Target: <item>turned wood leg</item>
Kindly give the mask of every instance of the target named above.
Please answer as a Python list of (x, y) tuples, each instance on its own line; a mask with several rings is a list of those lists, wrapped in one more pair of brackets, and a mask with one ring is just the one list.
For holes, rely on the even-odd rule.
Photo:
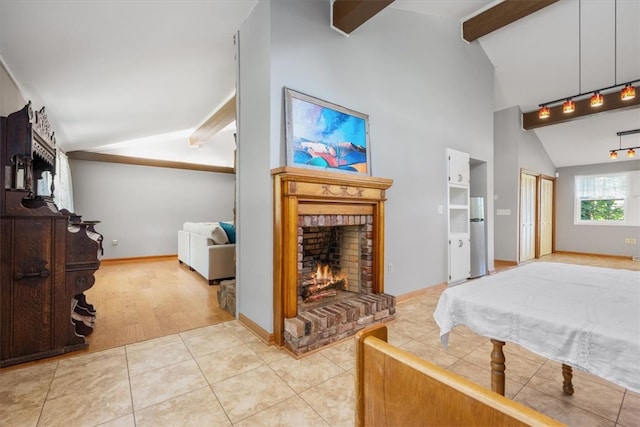
[(491, 353), (491, 387), (492, 391), (504, 396), (505, 394), (505, 357), (503, 351), (503, 347), (505, 342), (492, 339), (493, 349)]
[(564, 364), (562, 364), (563, 384), (563, 389), (564, 393), (568, 395), (572, 395), (574, 394), (574, 390), (572, 382), (572, 367), (568, 365)]

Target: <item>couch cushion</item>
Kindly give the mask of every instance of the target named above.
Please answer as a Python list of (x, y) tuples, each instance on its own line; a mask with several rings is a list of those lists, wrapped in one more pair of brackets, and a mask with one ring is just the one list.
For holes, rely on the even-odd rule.
[(225, 232), (228, 238), (228, 242), (232, 244), (236, 243), (235, 226), (233, 223), (221, 222), (220, 221), (220, 226)]
[(213, 243), (217, 245), (221, 245), (229, 243), (229, 240), (224, 230), (220, 227), (219, 223), (203, 225), (201, 229), (201, 234), (213, 240)]
[(218, 222), (202, 222), (198, 223), (188, 222), (183, 224), (183, 230), (196, 234), (198, 234), (212, 240), (213, 243), (217, 245), (221, 245), (229, 243), (229, 240), (226, 233), (220, 226)]

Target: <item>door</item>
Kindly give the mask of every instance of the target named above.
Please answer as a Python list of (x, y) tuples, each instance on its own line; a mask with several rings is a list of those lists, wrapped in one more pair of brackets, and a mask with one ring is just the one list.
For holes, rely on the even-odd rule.
[(448, 183), (452, 185), (469, 186), (469, 181), (470, 168), (469, 165), (469, 154), (451, 149), (448, 149)]
[(539, 256), (551, 254), (553, 250), (553, 233), (554, 189), (554, 180), (546, 178), (541, 178), (540, 195), (540, 240)]
[(452, 235), (449, 240), (449, 267), (450, 271), (449, 276), (449, 283), (457, 283), (470, 277), (470, 243), (468, 234), (460, 234), (458, 235)]
[(520, 248), (519, 261), (522, 262), (535, 258), (535, 230), (536, 208), (536, 177), (522, 172), (520, 183)]

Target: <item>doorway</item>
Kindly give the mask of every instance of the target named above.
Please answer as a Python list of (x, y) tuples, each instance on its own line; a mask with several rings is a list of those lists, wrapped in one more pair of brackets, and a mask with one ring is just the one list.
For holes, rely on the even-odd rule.
[(540, 220), (539, 257), (551, 254), (554, 250), (554, 199), (555, 179), (542, 176), (540, 179)]
[(555, 179), (548, 176), (522, 171), (520, 177), (519, 248), (519, 263), (553, 253), (554, 249), (554, 221)]

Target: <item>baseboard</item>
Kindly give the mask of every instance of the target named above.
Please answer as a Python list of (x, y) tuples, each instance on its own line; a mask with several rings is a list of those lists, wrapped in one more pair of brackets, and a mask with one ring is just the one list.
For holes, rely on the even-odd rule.
[(162, 261), (170, 259), (177, 259), (177, 254), (170, 255), (159, 255), (139, 257), (121, 258), (116, 258), (102, 259), (100, 260), (101, 264), (121, 263), (134, 262), (145, 262), (158, 261)]
[(625, 255), (597, 254), (599, 253), (589, 253), (570, 251), (555, 251), (552, 255), (564, 255), (562, 254), (571, 255), (577, 255), (589, 257), (603, 257), (624, 260), (629, 260), (631, 257), (631, 260), (635, 260), (636, 257)]
[(509, 266), (514, 266), (518, 265), (518, 263), (517, 261), (509, 260), (503, 260), (495, 259), (494, 261), (494, 265), (497, 263), (502, 265)]
[(246, 327), (260, 339), (268, 345), (274, 344), (275, 342), (273, 333), (269, 333), (257, 324), (247, 317), (241, 313), (240, 313), (238, 317), (238, 321)]

